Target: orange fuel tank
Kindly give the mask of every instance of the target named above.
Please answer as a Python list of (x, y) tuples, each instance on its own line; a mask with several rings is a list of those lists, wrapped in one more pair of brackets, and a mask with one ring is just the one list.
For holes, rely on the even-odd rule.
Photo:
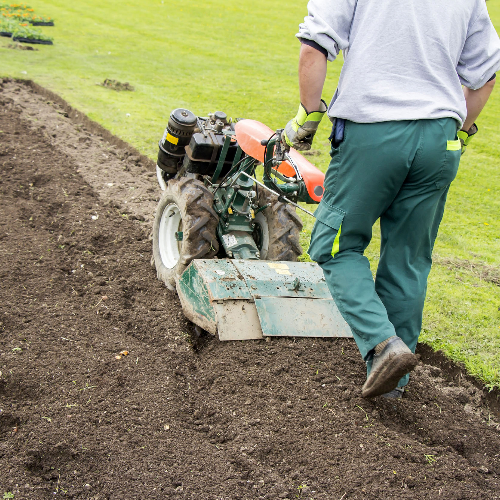
[[(254, 120), (246, 119), (236, 123), (235, 128), (237, 141), (242, 150), (248, 155), (262, 162), (264, 161), (265, 149), (262, 145), (260, 141), (270, 139), (274, 131), (262, 123)], [(319, 202), (323, 196), (324, 188), (324, 174), (316, 167), (295, 150), (290, 148), (289, 155), (297, 167), (304, 181), (309, 195), (314, 201)], [(279, 173), (291, 178), (295, 175), (295, 171), (288, 161), (284, 161), (278, 168)]]

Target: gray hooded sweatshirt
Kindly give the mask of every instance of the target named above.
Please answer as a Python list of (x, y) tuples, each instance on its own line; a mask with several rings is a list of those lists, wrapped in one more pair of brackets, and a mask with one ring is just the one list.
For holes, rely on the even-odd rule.
[(467, 113), (462, 85), (472, 89), (481, 88), (500, 68), (500, 40), (491, 22), (484, 0), (311, 0), (308, 4), (308, 15), (301, 26), (297, 38), (313, 41), (326, 51), (328, 60), (333, 61), (342, 49), (344, 56), (344, 63), (337, 89), (328, 110), (330, 118), (338, 117), (361, 123), (369, 123), (396, 120), (434, 119), (452, 116), (462, 125)]

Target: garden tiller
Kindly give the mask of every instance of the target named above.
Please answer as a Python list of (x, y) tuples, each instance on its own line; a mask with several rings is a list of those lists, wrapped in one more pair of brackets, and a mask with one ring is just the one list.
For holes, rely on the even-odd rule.
[[(350, 329), (341, 316), (331, 296), (321, 269), (313, 262), (296, 262), (302, 251), (299, 239), (302, 223), (295, 211), (298, 208), (313, 215), (296, 203), (319, 203), (323, 193), (324, 174), (295, 150), (283, 147), (280, 130), (275, 132), (263, 124), (253, 120), (240, 120), (234, 123), (221, 111), (202, 118), (185, 109), (176, 109), (171, 115), (159, 147), (157, 174), (163, 192), (157, 209), (153, 231), (153, 262), (159, 279), (169, 288), (178, 292), (185, 316), (200, 328), (219, 336), (220, 340), (257, 339), (267, 336), (351, 337)], [(262, 167), (262, 177), (258, 177), (257, 167)]]

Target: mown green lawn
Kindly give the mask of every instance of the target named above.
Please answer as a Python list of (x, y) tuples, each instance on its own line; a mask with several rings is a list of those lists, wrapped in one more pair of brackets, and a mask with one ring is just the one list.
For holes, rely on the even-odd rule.
[[(37, 53), (7, 49), (8, 39), (0, 39), (0, 75), (31, 79), (56, 92), (74, 106), (152, 158), (156, 156), (156, 144), (162, 133), (171, 110), (177, 107), (186, 107), (201, 115), (220, 109), (235, 117), (255, 118), (274, 128), (282, 127), (294, 114), (298, 105), (297, 66), (299, 44), (294, 35), (306, 11), (306, 0), (298, 2), (252, 2), (226, 3), (215, 1), (174, 0), (135, 2), (128, 1), (90, 0), (76, 2), (29, 0), (36, 13), (56, 18), (56, 27), (42, 29), (56, 39), (53, 47), (40, 46)], [(500, 177), (500, 93), (497, 89), (479, 120), (480, 132), (462, 161), (459, 174), (451, 189), (447, 209), (435, 249), (435, 265), (430, 277), (422, 340), (445, 351), (451, 358), (464, 362), (470, 372), (483, 380), (488, 387), (500, 386)], [(314, 145), (320, 154), (310, 159), (324, 171), (328, 164), (328, 122), (324, 120)], [(106, 78), (127, 81), (136, 88), (135, 92), (115, 92), (97, 85)], [(334, 92), (342, 62), (331, 63), (324, 96), (327, 101)], [(374, 240), (367, 251), (375, 269), (380, 238), (374, 227)], [(498, 1), (487, 3), (496, 28), (500, 32), (500, 5)], [(313, 222), (306, 219), (303, 242), (306, 246)]]

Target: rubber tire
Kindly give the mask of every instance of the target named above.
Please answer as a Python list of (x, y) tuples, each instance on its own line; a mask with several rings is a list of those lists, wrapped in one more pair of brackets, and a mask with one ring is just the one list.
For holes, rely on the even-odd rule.
[(300, 235), (303, 225), (293, 206), (279, 201), (277, 196), (264, 189), (259, 187), (258, 190), (257, 202), (260, 207), (270, 203), (270, 206), (260, 213), (264, 215), (267, 222), (269, 234), (269, 247), (266, 255), (261, 255), (261, 260), (282, 261), (296, 261), (303, 252), (300, 242)]
[(267, 260), (268, 253), (270, 240), (269, 235), (269, 225), (266, 216), (262, 212), (258, 212), (253, 220), (255, 227), (252, 236), (257, 247), (259, 251), (261, 260)]
[[(213, 208), (213, 194), (205, 187), (203, 183), (195, 179), (184, 177), (178, 180), (174, 179), (169, 180), (159, 202), (153, 226), (153, 260), (158, 279), (163, 282), (171, 290), (175, 290), (177, 280), (193, 259), (209, 259), (215, 257), (219, 248), (216, 232), (219, 218)], [(182, 222), (183, 239), (179, 251), (179, 259), (172, 269), (165, 266), (161, 257), (159, 245), (159, 238), (160, 224), (163, 212), (172, 202), (178, 207)]]

